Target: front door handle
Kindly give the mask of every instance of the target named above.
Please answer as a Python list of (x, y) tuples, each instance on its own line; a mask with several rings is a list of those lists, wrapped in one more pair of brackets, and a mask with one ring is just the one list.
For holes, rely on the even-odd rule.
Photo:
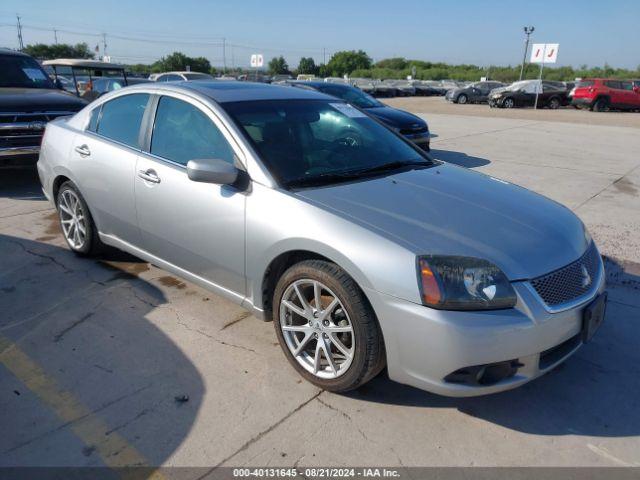
[(89, 147), (85, 144), (78, 146), (75, 147), (75, 151), (83, 157), (86, 157), (91, 155), (91, 153)]
[(154, 169), (149, 169), (147, 170), (141, 170), (138, 172), (138, 176), (144, 180), (153, 183), (160, 183), (161, 181)]

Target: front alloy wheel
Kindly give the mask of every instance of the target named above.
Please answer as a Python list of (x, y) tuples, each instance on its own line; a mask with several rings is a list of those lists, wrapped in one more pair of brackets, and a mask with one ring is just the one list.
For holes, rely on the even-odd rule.
[(351, 277), (337, 265), (323, 260), (306, 260), (293, 265), (282, 274), (277, 283), (273, 298), (273, 319), (278, 340), (288, 360), (298, 373), (310, 382), (323, 389), (336, 392), (348, 391), (357, 388), (379, 373), (385, 366), (384, 344), (375, 314), (362, 291)]
[(334, 379), (345, 373), (351, 364), (355, 347), (355, 341), (351, 321), (342, 304), (335, 294), (325, 285), (318, 281), (310, 279), (302, 279), (294, 282), (286, 290), (280, 305), (280, 324), (286, 344), (295, 359), (304, 369), (320, 378)]
[(514, 98), (507, 97), (503, 102), (503, 107), (506, 108), (514, 108), (515, 104), (515, 101), (512, 99)]

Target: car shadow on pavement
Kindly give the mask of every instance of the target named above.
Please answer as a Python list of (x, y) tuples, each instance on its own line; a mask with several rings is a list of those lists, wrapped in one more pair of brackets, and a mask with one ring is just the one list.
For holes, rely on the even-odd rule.
[(467, 168), (474, 168), (484, 166), (492, 162), (483, 158), (468, 155), (463, 152), (459, 152), (448, 150), (440, 150), (431, 148), (431, 153), (436, 159)]
[(85, 466), (130, 464), (161, 465), (181, 445), (191, 430), (200, 408), (205, 389), (201, 374), (186, 355), (184, 346), (177, 345), (162, 329), (171, 328), (172, 323), (157, 318), (158, 308), (167, 309), (165, 294), (141, 276), (150, 268), (147, 264), (124, 253), (110, 251), (98, 262), (77, 257), (65, 248), (0, 233), (0, 357), (0, 423), (3, 433), (0, 437), (0, 467), (50, 465)]
[(605, 321), (592, 341), (581, 348), (576, 354), (547, 374), (523, 386), (510, 391), (481, 397), (452, 398), (435, 395), (391, 381), (384, 373), (348, 396), (362, 401), (417, 407), (455, 409), (473, 417), (521, 432), (542, 435), (577, 435), (611, 437), (640, 436), (640, 336), (640, 264), (623, 263), (610, 258), (605, 258), (609, 299)]
[(0, 169), (0, 197), (4, 197), (17, 200), (41, 200), (46, 201), (46, 198), (42, 192), (41, 186), (36, 167), (14, 168)]

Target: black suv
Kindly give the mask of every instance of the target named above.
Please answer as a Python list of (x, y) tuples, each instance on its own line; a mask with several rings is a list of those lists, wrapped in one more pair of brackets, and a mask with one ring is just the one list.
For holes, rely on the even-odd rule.
[(58, 88), (36, 60), (25, 54), (0, 48), (0, 166), (11, 166), (32, 165), (37, 162), (42, 137), (47, 122), (60, 116), (71, 115), (83, 108), (88, 103)]

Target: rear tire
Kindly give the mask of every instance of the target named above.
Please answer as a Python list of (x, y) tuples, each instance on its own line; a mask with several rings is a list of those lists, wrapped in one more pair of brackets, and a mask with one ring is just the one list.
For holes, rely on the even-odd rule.
[(468, 100), (468, 98), (466, 94), (460, 94), (457, 99), (457, 103), (462, 104), (466, 104)]
[(593, 111), (598, 112), (604, 112), (609, 110), (609, 103), (607, 99), (603, 98), (598, 98), (600, 99), (597, 99), (592, 108)]
[[(375, 314), (363, 293), (352, 278), (335, 264), (320, 260), (306, 260), (294, 265), (284, 272), (277, 284), (273, 299), (273, 322), (280, 345), (288, 360), (297, 372), (308, 381), (320, 388), (334, 392), (343, 392), (355, 389), (377, 375), (384, 367), (386, 363), (383, 339)], [(302, 303), (300, 295), (305, 298)]]
[(94, 256), (104, 251), (105, 246), (99, 237), (98, 232), (90, 212), (87, 204), (76, 185), (72, 181), (67, 181), (61, 185), (56, 197), (56, 205), (61, 230), (66, 241), (72, 251), (79, 256)]
[(556, 97), (553, 97), (549, 100), (548, 104), (548, 108), (553, 109), (553, 110), (558, 109), (561, 105), (560, 99)]

